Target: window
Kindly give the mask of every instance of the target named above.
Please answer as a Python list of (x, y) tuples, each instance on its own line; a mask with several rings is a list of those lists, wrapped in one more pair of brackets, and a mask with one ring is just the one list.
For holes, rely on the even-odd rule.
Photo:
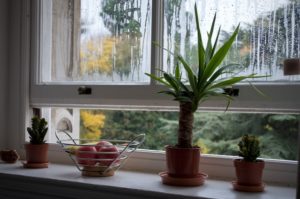
[[(237, 155), (238, 148), (237, 143), (241, 136), (245, 134), (254, 134), (260, 137), (261, 149), (261, 157), (265, 158), (289, 160), (297, 160), (297, 151), (300, 114), (279, 114), (257, 113), (235, 113), (213, 112), (196, 112), (194, 120), (194, 145), (201, 146), (201, 154), (228, 155)], [(51, 115), (48, 119), (52, 124), (50, 129), (51, 133), (47, 141), (55, 143), (57, 141), (53, 131), (56, 129), (64, 130), (71, 133), (73, 139), (80, 139), (97, 140), (101, 139), (130, 140), (142, 133), (146, 134), (147, 138), (144, 143), (140, 148), (151, 150), (164, 150), (165, 145), (174, 144), (175, 146), (177, 140), (178, 118), (178, 112), (174, 111), (118, 110), (78, 109), (73, 109), (51, 108)], [(62, 129), (60, 124), (67, 119), (71, 121), (70, 126), (74, 123), (74, 130), (66, 127)], [(59, 139), (64, 139), (66, 135), (62, 132), (58, 132)]]
[[(199, 11), (199, 17), (202, 33), (208, 32), (215, 13), (217, 14), (216, 27), (221, 26), (220, 42), (222, 43), (234, 30), (240, 23), (240, 31), (233, 47), (224, 62), (224, 64), (228, 64), (233, 63), (237, 64), (234, 71), (243, 74), (248, 74), (255, 73), (263, 75), (270, 75), (270, 77), (255, 80), (257, 81), (278, 82), (287, 81), (300, 81), (300, 74), (292, 77), (283, 75), (283, 60), (289, 58), (299, 58), (300, 54), (300, 44), (299, 2), (291, 1), (277, 1), (271, 0), (256, 2), (257, 1), (229, 0), (219, 0), (208, 3), (207, 1), (196, 0)], [(197, 66), (197, 40), (194, 11), (194, 6), (195, 1), (177, 1), (169, 0), (164, 2), (164, 47), (171, 50), (171, 52), (178, 52), (183, 55), (191, 63)], [(166, 51), (164, 52), (164, 70), (173, 70), (175, 60), (171, 54)], [(207, 37), (203, 37), (204, 43), (207, 41)]]
[(124, 1), (119, 2), (115, 1), (100, 0), (77, 0), (73, 1), (65, 0), (55, 0), (47, 2), (41, 2), (47, 4), (47, 9), (51, 8), (52, 12), (48, 14), (50, 26), (45, 27), (48, 35), (51, 39), (48, 41), (51, 46), (51, 50), (47, 53), (47, 62), (52, 63), (42, 68), (42, 83), (57, 83), (78, 82), (83, 83), (98, 82), (102, 83), (109, 82), (114, 84), (121, 83), (137, 83), (150, 82), (143, 73), (150, 72), (151, 30), (151, 1), (144, 3), (138, 0)]
[[(156, 93), (162, 89), (160, 85), (144, 76), (144, 72), (156, 73), (159, 67), (165, 70), (171, 70), (174, 61), (168, 53), (152, 45), (152, 41), (157, 41), (172, 51), (179, 52), (189, 59), (190, 63), (195, 63), (195, 31), (194, 18), (192, 8), (195, 1), (147, 1), (143, 3), (139, 0), (123, 1), (119, 2), (83, 0), (43, 1), (36, 1), (34, 22), (36, 31), (32, 38), (37, 38), (33, 43), (32, 78), (30, 103), (34, 106), (85, 106), (96, 107), (105, 106), (153, 107), (158, 108), (178, 105), (168, 98)], [(241, 30), (232, 50), (224, 64), (230, 61), (240, 64), (235, 70), (243, 73), (256, 72), (263, 75), (268, 74), (272, 76), (262, 80), (255, 85), (269, 97), (262, 97), (247, 83), (235, 86), (240, 89), (240, 94), (232, 104), (232, 110), (245, 110), (249, 111), (261, 109), (272, 111), (297, 112), (300, 106), (299, 101), (299, 93), (292, 92), (299, 87), (299, 75), (283, 76), (283, 60), (287, 58), (296, 58), (299, 54), (299, 21), (299, 3), (292, 1), (283, 1), (277, 4), (275, 0), (260, 2), (229, 1), (230, 3), (219, 0), (209, 4), (196, 0), (200, 14), (202, 31), (206, 31), (211, 22), (212, 15), (217, 12), (217, 24), (222, 26), (220, 42), (230, 33), (237, 24), (241, 21)], [(224, 103), (213, 99), (201, 106), (210, 109), (223, 109)], [(91, 87), (91, 96), (79, 95), (78, 88), (83, 85)], [(120, 15), (124, 16), (121, 20), (116, 20)]]
[[(195, 52), (196, 40), (193, 11), (194, 1), (177, 1), (173, 0), (163, 1), (154, 1), (129, 0), (125, 1), (95, 0), (38, 0), (34, 2), (33, 22), (32, 77), (30, 99), (30, 105), (44, 108), (46, 117), (51, 118), (51, 124), (53, 128), (71, 130), (74, 136), (83, 136), (85, 131), (82, 118), (84, 114), (91, 114), (97, 117), (118, 114), (156, 114), (165, 116), (167, 121), (175, 123), (174, 114), (168, 111), (176, 111), (177, 103), (166, 97), (156, 93), (161, 90), (162, 86), (144, 76), (145, 72), (157, 73), (157, 68), (172, 71), (175, 60), (165, 51), (152, 45), (152, 41), (157, 41), (173, 52), (180, 52), (192, 63), (196, 63)], [(272, 121), (294, 122), (289, 130), (294, 138), (299, 118), (300, 106), (300, 93), (296, 92), (299, 88), (299, 75), (289, 76), (283, 76), (283, 60), (287, 58), (298, 58), (300, 49), (299, 24), (300, 18), (299, 3), (287, 0), (283, 1), (270, 0), (261, 2), (229, 1), (218, 0), (208, 4), (204, 1), (197, 0), (202, 31), (207, 31), (213, 15), (217, 12), (217, 24), (222, 26), (220, 39), (221, 43), (240, 21), (241, 25), (240, 32), (232, 50), (226, 59), (225, 64), (232, 62), (237, 63), (235, 72), (247, 73), (256, 72), (263, 75), (268, 74), (273, 75), (255, 83), (256, 87), (264, 92), (267, 97), (260, 96), (247, 82), (236, 86), (240, 91), (231, 106), (230, 113), (211, 112), (204, 115), (221, 120), (239, 118), (244, 118), (246, 122), (250, 118), (254, 119), (262, 118), (254, 125), (264, 123), (259, 127), (265, 130), (259, 135), (264, 135), (268, 132), (283, 132), (274, 127)], [(201, 105), (201, 111), (223, 111), (226, 103), (215, 98)], [(272, 155), (268, 154), (264, 157), (291, 159), (295, 160), (295, 155)], [(83, 95), (78, 91), (89, 87), (92, 92), (88, 95)], [(200, 144), (208, 143), (217, 140), (211, 140), (201, 137)], [(110, 128), (106, 128), (98, 124), (106, 135)], [(159, 146), (149, 146), (150, 149), (161, 149), (163, 143)], [(237, 137), (228, 137), (224, 145)], [(140, 112), (144, 110), (158, 111), (160, 112)], [(228, 154), (220, 149), (220, 154)], [(209, 149), (211, 153), (219, 153)], [(202, 119), (199, 115), (201, 124)]]

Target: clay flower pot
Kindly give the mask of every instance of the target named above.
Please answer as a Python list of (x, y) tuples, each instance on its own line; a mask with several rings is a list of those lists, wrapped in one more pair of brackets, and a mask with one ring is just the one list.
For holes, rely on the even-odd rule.
[(199, 147), (189, 148), (180, 148), (173, 146), (166, 146), (166, 154), (167, 172), (169, 176), (174, 177), (192, 178), (197, 176), (199, 174), (200, 154), (200, 149)]
[(236, 159), (235, 161), (234, 159), (234, 164), (236, 172), (237, 181), (235, 182), (239, 185), (248, 186), (260, 186), (263, 184), (262, 181), (263, 170), (265, 165), (265, 162), (261, 160), (260, 161), (252, 162), (245, 161), (241, 159)]
[(48, 163), (48, 144), (31, 144), (27, 143), (29, 144), (25, 144), (26, 156), (27, 164), (43, 164)]

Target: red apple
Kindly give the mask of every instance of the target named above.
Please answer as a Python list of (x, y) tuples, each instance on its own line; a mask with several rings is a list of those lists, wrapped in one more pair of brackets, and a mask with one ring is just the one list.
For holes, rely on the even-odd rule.
[(95, 161), (96, 156), (96, 152), (97, 152), (96, 148), (92, 146), (80, 146), (76, 152), (76, 157), (79, 164), (86, 166), (91, 166), (96, 164), (96, 159)]
[[(105, 145), (107, 146), (102, 146), (98, 151), (97, 158), (100, 165), (109, 166), (112, 162), (116, 161), (115, 160), (119, 155), (119, 153), (117, 147), (113, 145)], [(119, 160), (118, 160), (115, 162), (119, 162)]]
[(99, 141), (96, 145), (95, 147), (98, 152), (102, 147), (107, 146), (112, 146), (113, 144), (107, 141), (106, 141), (102, 140), (104, 141)]

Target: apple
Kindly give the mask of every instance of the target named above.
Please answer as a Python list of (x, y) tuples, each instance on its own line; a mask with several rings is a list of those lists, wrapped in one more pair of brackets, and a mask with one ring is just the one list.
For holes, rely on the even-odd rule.
[[(112, 145), (104, 145), (106, 146), (102, 146), (98, 151), (97, 158), (100, 165), (108, 166), (113, 162), (114, 162), (117, 157), (119, 156), (119, 152), (116, 146)], [(119, 162), (119, 160), (115, 161), (118, 162)]]
[(82, 146), (78, 148), (76, 152), (76, 157), (79, 164), (86, 166), (91, 166), (96, 164), (96, 159), (95, 161), (97, 151), (95, 147), (91, 146)]
[(96, 145), (95, 147), (98, 152), (102, 147), (108, 146), (112, 146), (113, 144), (107, 141), (106, 141), (102, 140), (104, 141), (99, 141)]

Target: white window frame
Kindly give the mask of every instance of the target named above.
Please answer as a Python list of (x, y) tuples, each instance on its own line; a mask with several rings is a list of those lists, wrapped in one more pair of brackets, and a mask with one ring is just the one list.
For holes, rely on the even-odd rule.
[[(48, 39), (43, 35), (42, 29), (44, 26), (51, 27), (49, 24), (43, 25), (43, 17), (48, 16), (41, 13), (41, 9), (44, 8), (43, 1), (34, 1), (35, 5), (32, 16), (34, 21), (32, 29), (34, 33), (33, 39), (32, 58), (31, 66), (33, 66), (31, 84), (30, 104), (37, 107), (50, 106), (71, 106), (78, 107), (87, 106), (91, 107), (122, 106), (144, 106), (157, 108), (160, 107), (176, 107), (179, 105), (168, 97), (156, 93), (162, 89), (162, 86), (158, 85), (155, 81), (151, 81), (149, 85), (97, 85), (94, 83), (88, 83), (82, 82), (82, 84), (74, 83), (66, 83), (69, 85), (60, 85), (56, 83), (42, 83), (40, 77), (41, 72), (40, 67), (49, 64), (42, 60), (47, 53), (47, 46), (50, 45)], [(287, 112), (300, 112), (300, 92), (295, 92), (300, 86), (300, 82), (288, 82), (286, 83), (259, 83), (255, 84), (257, 88), (264, 92), (268, 97), (264, 97), (260, 95), (247, 83), (242, 83), (235, 86), (240, 92), (231, 105), (230, 110), (256, 111)], [(163, 43), (163, 1), (157, 0), (153, 0), (152, 40)], [(162, 50), (152, 45), (151, 72), (155, 73), (154, 66), (162, 66)], [(216, 99), (211, 99), (200, 106), (206, 109), (224, 110), (225, 104), (224, 100)], [(87, 96), (83, 95), (78, 95), (78, 87), (88, 84), (92, 89), (92, 94)], [(49, 9), (48, 4), (46, 9)]]
[[(19, 46), (20, 50), (20, 54), (16, 53), (12, 53), (21, 59), (14, 65), (20, 76), (19, 94), (14, 94), (10, 95), (11, 99), (17, 97), (18, 110), (14, 109), (9, 118), (17, 120), (9, 123), (14, 131), (10, 136), (10, 145), (21, 150), (21, 154), (24, 158), (24, 152), (23, 147), (25, 135), (25, 127), (29, 125), (30, 115), (30, 107), (67, 107), (115, 108), (121, 108), (125, 106), (130, 108), (161, 109), (176, 109), (177, 104), (166, 97), (156, 94), (162, 87), (157, 85), (152, 80), (150, 85), (143, 85), (135, 86), (131, 85), (121, 86), (103, 85), (101, 86), (91, 85), (94, 94), (92, 96), (78, 96), (77, 91), (78, 86), (74, 85), (59, 86), (55, 85), (42, 85), (36, 84), (37, 77), (34, 69), (29, 73), (31, 67), (36, 69), (40, 62), (39, 52), (41, 51), (39, 29), (40, 25), (39, 16), (40, 0), (26, 0), (19, 3), (20, 14), (16, 8), (15, 25), (20, 32), (20, 43), (14, 45), (15, 51)], [(263, 84), (261, 83), (256, 86), (267, 94), (268, 98), (264, 98), (260, 96), (247, 84), (241, 84), (236, 86), (240, 89), (240, 94), (231, 105), (231, 111), (269, 112), (300, 113), (300, 93), (294, 92), (300, 90), (300, 83), (285, 83)], [(266, 182), (275, 182), (289, 185), (296, 186), (297, 182), (297, 162), (293, 161), (275, 160), (266, 160), (265, 179)], [(133, 154), (133, 155), (127, 163), (125, 168), (143, 171), (159, 172), (165, 170), (165, 159), (163, 151), (140, 150)], [(201, 170), (205, 171), (208, 175), (219, 178), (234, 179), (234, 174), (232, 160), (237, 157), (215, 155), (202, 155), (201, 164)], [(50, 161), (60, 163), (70, 163), (68, 157), (57, 144), (51, 144), (49, 154)], [(203, 105), (201, 109), (210, 110), (224, 110), (224, 104), (217, 100), (211, 100)], [(163, 1), (158, 0), (154, 0), (153, 5), (158, 4), (160, 12), (154, 14), (152, 23), (158, 24), (159, 19), (154, 16), (162, 15), (162, 5)], [(152, 49), (153, 55), (159, 57), (160, 54), (158, 50)], [(157, 41), (159, 36), (153, 37)], [(162, 29), (157, 25), (156, 29)], [(14, 122), (19, 125), (13, 126)], [(18, 63), (21, 67), (16, 66)]]

